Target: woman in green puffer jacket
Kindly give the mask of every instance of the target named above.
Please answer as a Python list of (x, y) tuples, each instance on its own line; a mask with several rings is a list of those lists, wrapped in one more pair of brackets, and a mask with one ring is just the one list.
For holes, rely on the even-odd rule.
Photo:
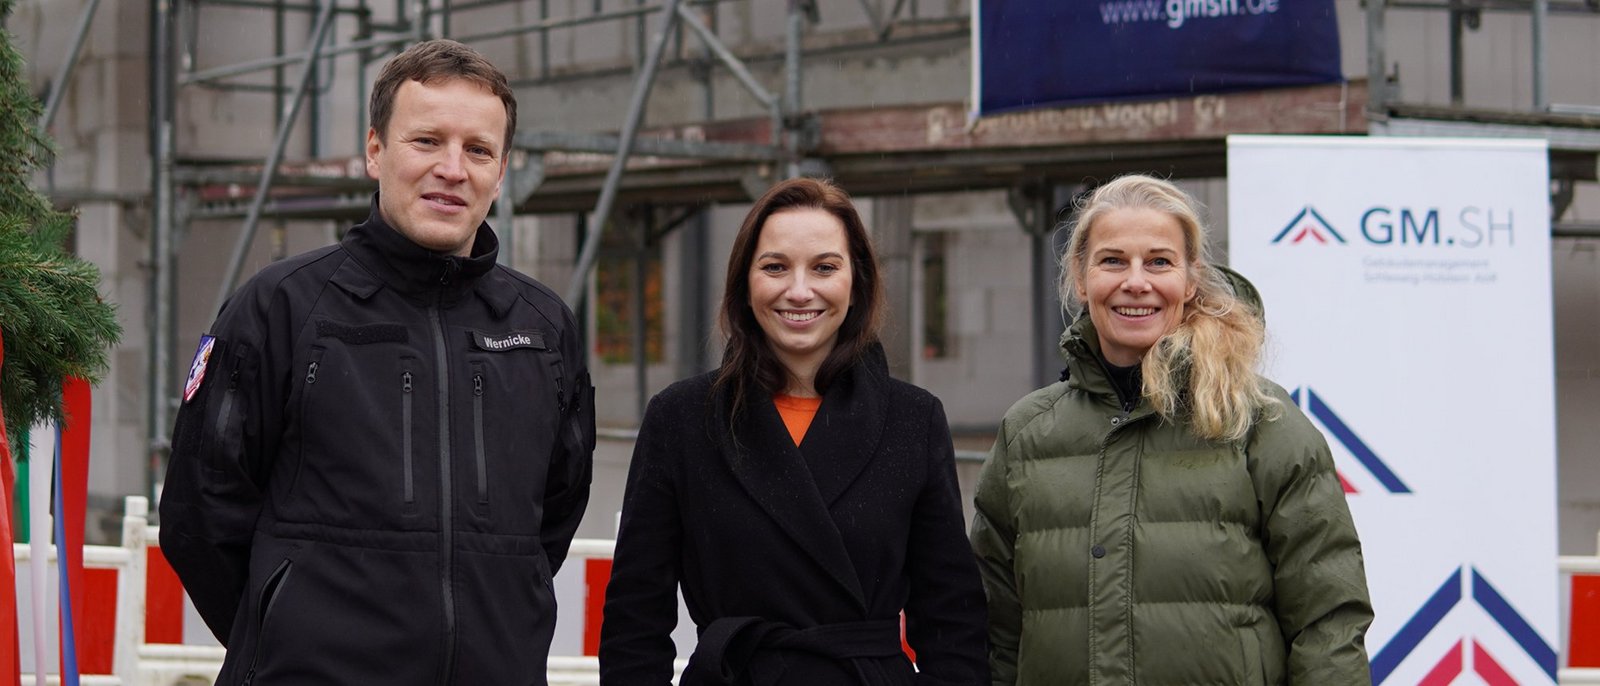
[(1129, 175), (1102, 186), (1085, 202), (1064, 259), (1063, 300), (1088, 311), (1062, 337), (1066, 379), (1022, 398), (1008, 412), (979, 482), (971, 535), (989, 597), (992, 683), (1028, 685), (1239, 686), (1243, 685), (1346, 686), (1371, 684), (1363, 637), (1372, 619), (1360, 546), (1326, 442), (1278, 386), (1255, 373), (1265, 331), (1254, 288), (1205, 257), (1206, 233), (1192, 199), (1167, 181)]

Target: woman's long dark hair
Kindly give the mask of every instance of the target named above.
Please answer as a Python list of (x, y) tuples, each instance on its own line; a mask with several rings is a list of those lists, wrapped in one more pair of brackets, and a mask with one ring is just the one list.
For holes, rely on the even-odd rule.
[(837, 342), (818, 369), (814, 382), (817, 392), (822, 393), (845, 371), (861, 360), (879, 337), (884, 297), (878, 261), (870, 237), (847, 193), (830, 181), (806, 178), (786, 180), (770, 188), (752, 207), (735, 238), (730, 255), (719, 318), (727, 343), (712, 392), (728, 391), (731, 395), (730, 429), (736, 423), (741, 409), (753, 393), (775, 394), (784, 390), (790, 375), (776, 357), (750, 306), (750, 274), (762, 228), (771, 215), (788, 210), (815, 209), (830, 213), (842, 222), (847, 240), (851, 271), (851, 304), (838, 331)]

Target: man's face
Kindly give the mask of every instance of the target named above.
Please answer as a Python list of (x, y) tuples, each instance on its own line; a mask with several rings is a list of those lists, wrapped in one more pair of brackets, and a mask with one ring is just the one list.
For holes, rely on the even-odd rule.
[(414, 80), (403, 83), (396, 92), (392, 114), (384, 138), (369, 128), (366, 151), (367, 173), (379, 183), (381, 215), (389, 224), (412, 241), (435, 252), (468, 256), (478, 229), (499, 193), (506, 163), (504, 155), (507, 115), (502, 101), (487, 89), (467, 80), (455, 79), (429, 85)]

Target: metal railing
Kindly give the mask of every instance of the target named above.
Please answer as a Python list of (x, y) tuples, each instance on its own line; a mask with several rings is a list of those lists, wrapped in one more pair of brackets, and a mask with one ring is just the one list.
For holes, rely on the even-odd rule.
[(1479, 28), (1483, 14), (1488, 12), (1525, 14), (1529, 16), (1529, 46), (1531, 61), (1531, 111), (1539, 113), (1566, 114), (1600, 114), (1600, 106), (1552, 104), (1549, 97), (1549, 27), (1551, 14), (1600, 14), (1600, 4), (1587, 0), (1364, 0), (1366, 17), (1369, 111), (1376, 116), (1384, 116), (1397, 99), (1387, 86), (1389, 78), (1386, 43), (1386, 18), (1389, 10), (1448, 12), (1449, 30), (1449, 92), (1452, 105), (1461, 106), (1465, 96), (1465, 33)]

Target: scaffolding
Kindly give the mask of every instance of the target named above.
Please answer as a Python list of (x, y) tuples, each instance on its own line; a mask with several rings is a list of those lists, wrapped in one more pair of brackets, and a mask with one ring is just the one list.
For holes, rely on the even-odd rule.
[[(1597, 237), (1600, 226), (1559, 222), (1575, 183), (1595, 181), (1600, 139), (1600, 107), (1550, 104), (1546, 80), (1548, 15), (1600, 12), (1594, 0), (1367, 0), (1364, 4), (1369, 66), (1366, 79), (1325, 86), (1050, 109), (974, 119), (966, 102), (821, 111), (807, 109), (802, 88), (807, 26), (819, 21), (817, 0), (787, 0), (781, 57), (781, 91), (763, 86), (743, 57), (718, 38), (720, 8), (759, 0), (592, 0), (591, 11), (554, 17), (550, 0), (395, 0), (385, 11), (376, 0), (167, 0), (151, 3), (150, 321), (147, 436), (153, 475), (164, 463), (174, 403), (174, 270), (177, 246), (192, 220), (243, 220), (214, 301), (217, 309), (232, 290), (263, 220), (350, 220), (365, 215), (374, 186), (358, 156), (329, 154), (316, 138), (322, 113), (314, 94), (330, 87), (336, 58), (354, 62), (356, 131), (365, 129), (366, 70), (411, 42), (443, 36), (469, 43), (509, 37), (535, 37), (537, 72), (512, 84), (522, 87), (631, 73), (634, 85), (615, 134), (519, 129), (495, 222), (507, 228), (518, 213), (589, 212), (578, 262), (564, 293), (575, 310), (582, 308), (588, 276), (610, 217), (627, 212), (647, 217), (648, 233), (658, 237), (687, 222), (711, 203), (748, 201), (776, 177), (830, 174), (858, 196), (1006, 188), (1017, 220), (1030, 233), (1034, 290), (1035, 368), (1054, 364), (1049, 328), (1060, 328), (1053, 293), (1052, 227), (1083, 179), (1142, 169), (1184, 178), (1225, 177), (1226, 134), (1243, 133), (1539, 136), (1551, 141), (1556, 235)], [(188, 88), (270, 92), (276, 126), (270, 147), (257, 160), (187, 160), (178, 158), (177, 95)], [(1495, 111), (1464, 107), (1462, 40), (1487, 11), (1531, 14), (1533, 102)], [(1390, 12), (1429, 12), (1447, 17), (1451, 33), (1450, 105), (1404, 103), (1386, 55), (1385, 25)], [(756, 118), (714, 119), (707, 95), (705, 120), (691, 125), (647, 127), (643, 116), (656, 78), (665, 66), (686, 67), (699, 76), (724, 68), (764, 113)], [(970, 34), (970, 16), (923, 17), (917, 0), (854, 0), (867, 29), (817, 50), (891, 49)], [(259, 12), (272, 31), (273, 55), (200, 70), (199, 15), (214, 8)], [(598, 25), (625, 27), (633, 34), (633, 64), (566, 71), (552, 67), (552, 34)], [(87, 0), (48, 98), (44, 123), (56, 114), (99, 1)], [(469, 13), (507, 5), (533, 9), (535, 21), (474, 32), (456, 31)], [(287, 141), (307, 118), (314, 160), (286, 160)], [(354, 23), (351, 37), (335, 36), (334, 26)], [(692, 314), (695, 330), (706, 328), (705, 313)], [(636, 363), (642, 403), (643, 357)], [(271, 83), (243, 79), (271, 72)], [(310, 26), (302, 36), (290, 24)]]
[[(651, 157), (645, 165), (666, 169), (671, 188), (704, 186), (704, 169), (716, 168), (718, 178), (737, 178), (744, 193), (773, 179), (815, 169), (816, 123), (803, 109), (800, 76), (804, 24), (817, 21), (817, 6), (810, 0), (789, 1), (785, 36), (783, 93), (769, 92), (713, 30), (718, 7), (730, 0), (666, 0), (656, 5), (634, 0), (634, 7), (607, 10), (596, 0), (592, 14), (552, 18), (548, 0), (539, 0), (537, 22), (466, 34), (451, 31), (456, 14), (518, 1), (506, 0), (394, 2), (391, 22), (378, 22), (368, 0), (182, 0), (153, 3), (151, 76), (152, 126), (151, 354), (149, 374), (149, 442), (152, 465), (164, 464), (173, 402), (173, 276), (176, 239), (192, 220), (242, 217), (242, 225), (214, 301), (218, 311), (235, 286), (262, 219), (349, 219), (365, 213), (374, 185), (354, 161), (285, 162), (285, 150), (325, 61), (354, 54), (356, 75), (412, 42), (444, 36), (464, 43), (529, 34), (539, 37), (539, 75), (518, 85), (582, 75), (554, 74), (549, 56), (551, 32), (602, 23), (632, 22), (643, 54), (619, 135), (518, 130), (504, 188), (509, 192), (495, 206), (496, 219), (505, 227), (547, 179), (546, 153), (590, 153), (610, 157), (599, 186), (567, 191), (567, 201), (593, 207), (576, 268), (566, 290), (566, 300), (575, 310), (581, 309), (602, 233), (617, 206), (622, 177), (635, 153)], [(686, 137), (640, 137), (645, 107), (669, 43), (692, 40), (703, 46), (703, 69), (713, 62), (725, 68), (767, 112), (764, 142), (723, 142)], [(176, 91), (186, 87), (271, 91), (275, 99), (276, 132), (264, 162), (228, 165), (186, 164), (175, 158)], [(208, 69), (196, 69), (198, 15), (206, 5), (253, 9), (272, 15), (275, 55)], [(927, 23), (918, 18), (918, 0), (896, 0), (886, 13), (867, 0), (857, 0), (872, 28), (871, 45), (893, 45), (899, 34)], [(286, 16), (292, 13), (315, 16), (304, 51), (287, 52)], [(354, 17), (358, 27), (355, 40), (340, 44), (329, 37), (338, 16)], [(229, 80), (269, 70), (275, 74), (271, 87)], [(676, 204), (659, 190), (633, 196), (630, 203)], [(89, 25), (98, 0), (84, 8), (80, 26)], [(687, 211), (665, 225), (667, 232), (687, 219)], [(650, 19), (660, 16), (644, 50)], [(356, 89), (359, 103), (368, 89), (363, 80)], [(73, 63), (82, 40), (81, 31), (72, 48)], [(297, 69), (293, 82), (286, 82), (285, 70)], [(964, 32), (963, 22), (944, 22)]]

